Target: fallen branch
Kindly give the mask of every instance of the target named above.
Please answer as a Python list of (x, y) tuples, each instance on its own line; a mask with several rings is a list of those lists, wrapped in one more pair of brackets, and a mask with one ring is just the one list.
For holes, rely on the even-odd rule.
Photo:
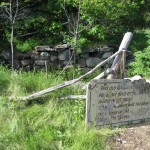
[(69, 81), (63, 83), (52, 87), (46, 89), (30, 95), (22, 98), (22, 100), (27, 100), (35, 98), (41, 95), (49, 93), (53, 91), (56, 91), (57, 90), (73, 84), (79, 81), (88, 76), (92, 73), (94, 72), (99, 68), (104, 65), (108, 62), (113, 58), (122, 52), (123, 51), (117, 51), (117, 52), (102, 62), (98, 64), (98, 65), (88, 72), (80, 77), (76, 79)]

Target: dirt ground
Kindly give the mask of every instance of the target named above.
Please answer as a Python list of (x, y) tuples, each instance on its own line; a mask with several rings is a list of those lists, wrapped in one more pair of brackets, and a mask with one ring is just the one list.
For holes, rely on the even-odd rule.
[(116, 137), (111, 138), (111, 141), (110, 139), (109, 144), (111, 144), (114, 150), (150, 150), (150, 124), (148, 125), (139, 126), (127, 128), (119, 135), (114, 136)]

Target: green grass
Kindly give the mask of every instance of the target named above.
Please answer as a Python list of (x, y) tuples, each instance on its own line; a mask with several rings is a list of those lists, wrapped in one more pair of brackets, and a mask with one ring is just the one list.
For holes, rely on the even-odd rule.
[(85, 112), (85, 102), (81, 101), (60, 101), (56, 99), (48, 102), (42, 105), (36, 104), (27, 107), (21, 108), (16, 107), (15, 103), (8, 103), (6, 99), (3, 98), (0, 104), (1, 117), (0, 118), (1, 123), (0, 126), (0, 149), (3, 150), (9, 149), (28, 150), (34, 150), (32, 149), (41, 150), (54, 150), (61, 149), (78, 150), (76, 149), (83, 150), (105, 150), (110, 149), (105, 142), (106, 138), (112, 135), (115, 130), (107, 129), (96, 130), (94, 129), (87, 131), (84, 124)]
[(32, 103), (28, 103), (19, 101), (9, 101), (7, 97), (13, 95), (17, 96), (30, 94), (34, 92), (57, 84), (63, 82), (65, 78), (63, 75), (57, 80), (55, 80), (58, 73), (49, 73), (47, 80), (44, 72), (31, 72), (27, 73), (23, 72), (11, 72), (1, 66), (0, 71), (1, 78), (0, 79), (0, 90), (4, 90), (1, 94), (0, 101), (0, 150), (107, 150), (111, 149), (106, 143), (106, 139), (116, 133), (119, 129), (111, 129), (107, 128), (98, 130), (94, 129), (87, 130), (85, 126), (85, 100), (61, 100), (57, 97), (64, 95), (75, 94), (85, 94), (85, 91), (80, 90), (79, 85), (74, 86), (63, 89), (52, 93), (48, 96), (42, 99), (45, 102), (41, 104), (37, 101), (33, 101)]

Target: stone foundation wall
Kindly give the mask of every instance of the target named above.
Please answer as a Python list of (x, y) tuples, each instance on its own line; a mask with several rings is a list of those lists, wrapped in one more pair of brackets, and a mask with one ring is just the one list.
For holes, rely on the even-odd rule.
[[(21, 69), (25, 71), (29, 71), (35, 69), (45, 69), (46, 65), (50, 71), (50, 69), (56, 69), (65, 67), (66, 65), (69, 66), (73, 65), (73, 52), (72, 48), (68, 45), (66, 44), (62, 44), (64, 45), (50, 46), (36, 46), (34, 51), (23, 54), (24, 53), (16, 53), (15, 55), (14, 64), (14, 68), (17, 69)], [(76, 58), (76, 62), (82, 70), (88, 70), (94, 67), (99, 63), (110, 56), (116, 51), (118, 51), (111, 47), (106, 46), (104, 47), (96, 48), (91, 49), (93, 48), (86, 49), (84, 53)], [(9, 66), (11, 66), (11, 57), (10, 53), (6, 52), (2, 52), (0, 55), (0, 64), (5, 64)], [(104, 66), (105, 67), (107, 68), (111, 66), (113, 60)]]

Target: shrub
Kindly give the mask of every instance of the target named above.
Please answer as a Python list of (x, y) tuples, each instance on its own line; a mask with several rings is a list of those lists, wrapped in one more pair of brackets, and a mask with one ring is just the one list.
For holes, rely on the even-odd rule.
[[(135, 63), (134, 61), (131, 65), (132, 70), (131, 75), (133, 75), (137, 74), (141, 75), (145, 77), (150, 77), (150, 46), (149, 46), (145, 49), (143, 50), (145, 51), (139, 51), (135, 53)], [(149, 40), (148, 41), (148, 45), (150, 45), (150, 34), (147, 35), (147, 36)]]

